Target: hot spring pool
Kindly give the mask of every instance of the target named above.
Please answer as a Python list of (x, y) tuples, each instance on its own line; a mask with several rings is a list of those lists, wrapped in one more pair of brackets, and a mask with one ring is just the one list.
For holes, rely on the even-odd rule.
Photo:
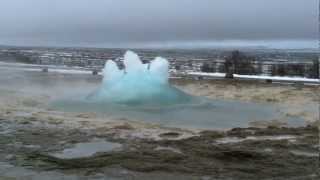
[[(148, 106), (140, 104), (135, 105), (131, 104), (128, 105), (124, 104), (110, 104), (102, 102), (98, 103), (95, 103), (83, 100), (62, 100), (51, 103), (52, 108), (60, 111), (83, 112), (94, 112), (102, 116), (112, 117), (116, 119), (124, 119), (140, 121), (151, 123), (155, 123), (166, 127), (189, 128), (200, 128), (221, 129), (237, 127), (248, 127), (250, 122), (255, 121), (270, 121), (276, 119), (282, 114), (278, 111), (276, 106), (236, 101), (214, 100), (210, 100), (202, 98), (196, 102), (185, 104), (171, 104), (155, 106), (153, 105)], [(293, 122), (292, 126), (297, 126), (303, 122), (303, 120), (289, 121)]]
[[(147, 64), (143, 64), (137, 54), (129, 51), (124, 55), (124, 69), (119, 69), (117, 64), (113, 61), (107, 61), (103, 73), (104, 77), (100, 87), (95, 91), (90, 94), (76, 96), (72, 98), (65, 98), (51, 103), (51, 107), (57, 110), (79, 112), (95, 112), (103, 116), (148, 122), (170, 127), (187, 128), (222, 128), (247, 127), (250, 121), (270, 121), (279, 118), (281, 115), (277, 108), (271, 105), (250, 103), (246, 102), (218, 100), (210, 100), (203, 97), (196, 97), (185, 93), (169, 84), (168, 79), (169, 75), (168, 70), (169, 64), (166, 59), (159, 57)], [(296, 120), (291, 122), (295, 122), (297, 125), (303, 121)]]

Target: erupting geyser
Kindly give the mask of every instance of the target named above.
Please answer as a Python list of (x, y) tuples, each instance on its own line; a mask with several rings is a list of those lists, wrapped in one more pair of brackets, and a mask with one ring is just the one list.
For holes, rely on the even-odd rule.
[(156, 58), (148, 64), (143, 64), (138, 55), (131, 51), (126, 51), (124, 58), (124, 69), (120, 70), (115, 62), (111, 60), (108, 60), (103, 70), (103, 80), (102, 85), (98, 91), (88, 97), (88, 100), (92, 101), (112, 103), (135, 104), (172, 104), (183, 103), (191, 100), (192, 97), (169, 85), (168, 80), (168, 68), (169, 64), (166, 59), (159, 57)]
[(189, 95), (170, 85), (168, 81), (168, 62), (165, 58), (157, 57), (148, 64), (143, 64), (136, 53), (129, 51), (124, 55), (124, 69), (120, 70), (115, 62), (110, 60), (106, 63), (103, 72), (103, 79), (102, 83), (98, 89), (89, 95), (70, 97), (56, 101), (51, 103), (51, 107), (58, 110), (82, 112), (95, 112), (102, 116), (121, 118), (151, 122), (166, 126), (175, 127), (214, 128), (247, 127), (250, 120), (259, 119), (273, 119), (279, 114), (274, 107), (237, 101), (211, 100), (201, 97), (197, 97)]

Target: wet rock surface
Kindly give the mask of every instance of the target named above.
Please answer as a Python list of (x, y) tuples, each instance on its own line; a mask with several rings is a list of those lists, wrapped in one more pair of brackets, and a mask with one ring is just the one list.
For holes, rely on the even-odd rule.
[[(53, 177), (62, 177), (68, 179), (86, 178), (91, 179), (107, 178), (122, 179), (132, 178), (137, 179), (155, 179), (160, 177), (170, 179), (200, 179), (204, 178), (213, 179), (315, 179), (319, 178), (318, 170), (319, 166), (318, 144), (319, 140), (317, 127), (283, 128), (274, 127), (264, 128), (236, 128), (226, 131), (202, 131), (193, 136), (181, 139), (171, 139), (182, 133), (171, 130), (166, 133), (160, 133), (160, 139), (153, 139), (137, 138), (129, 139), (120, 137), (115, 133), (107, 133), (113, 128), (106, 130), (104, 134), (96, 134), (94, 129), (92, 130), (66, 128), (58, 126), (49, 128), (44, 125), (37, 125), (33, 123), (23, 123), (1, 120), (0, 127), (11, 132), (0, 136), (0, 172), (5, 172), (0, 178), (7, 178), (44, 177), (48, 174)], [(74, 148), (79, 144), (93, 143), (97, 143), (98, 148), (88, 154), (71, 157), (55, 156), (55, 153)], [(104, 148), (105, 142), (121, 144), (121, 149)], [(238, 141), (228, 141), (231, 137)], [(102, 145), (98, 146), (100, 141)]]

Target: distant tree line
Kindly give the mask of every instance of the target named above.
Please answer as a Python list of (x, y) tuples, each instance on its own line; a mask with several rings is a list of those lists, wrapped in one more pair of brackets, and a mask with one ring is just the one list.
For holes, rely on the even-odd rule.
[(201, 67), (201, 72), (219, 72), (226, 73), (226, 78), (233, 78), (233, 74), (252, 75), (258, 75), (263, 73), (263, 66), (266, 65), (271, 66), (271, 70), (270, 74), (273, 76), (298, 76), (312, 78), (319, 78), (319, 63), (318, 59), (314, 59), (312, 63), (290, 63), (292, 62), (284, 63), (279, 63), (265, 64), (260, 60), (257, 57), (249, 56), (237, 50), (232, 52), (226, 56), (223, 65), (217, 67), (217, 63), (204, 63)]
[(276, 64), (272, 66), (272, 76), (298, 76), (310, 78), (319, 78), (319, 61), (314, 59), (312, 65), (302, 64), (304, 63), (286, 64)]
[(6, 53), (1, 53), (0, 56), (1, 60), (6, 61), (14, 62), (29, 63), (36, 63), (34, 59), (31, 58), (31, 57), (18, 52), (4, 52)]

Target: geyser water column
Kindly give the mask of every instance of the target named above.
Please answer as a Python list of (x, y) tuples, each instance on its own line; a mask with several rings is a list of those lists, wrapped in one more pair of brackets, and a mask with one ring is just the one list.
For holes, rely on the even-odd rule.
[(168, 70), (169, 64), (166, 59), (159, 57), (156, 58), (148, 64), (143, 64), (138, 55), (131, 51), (127, 51), (124, 56), (124, 69), (120, 70), (115, 62), (111, 60), (107, 61), (103, 70), (103, 79), (101, 87), (93, 94), (88, 97), (89, 101), (97, 102), (114, 103), (137, 105), (164, 105), (184, 103), (191, 100), (192, 97), (177, 89), (169, 85), (168, 80)]

